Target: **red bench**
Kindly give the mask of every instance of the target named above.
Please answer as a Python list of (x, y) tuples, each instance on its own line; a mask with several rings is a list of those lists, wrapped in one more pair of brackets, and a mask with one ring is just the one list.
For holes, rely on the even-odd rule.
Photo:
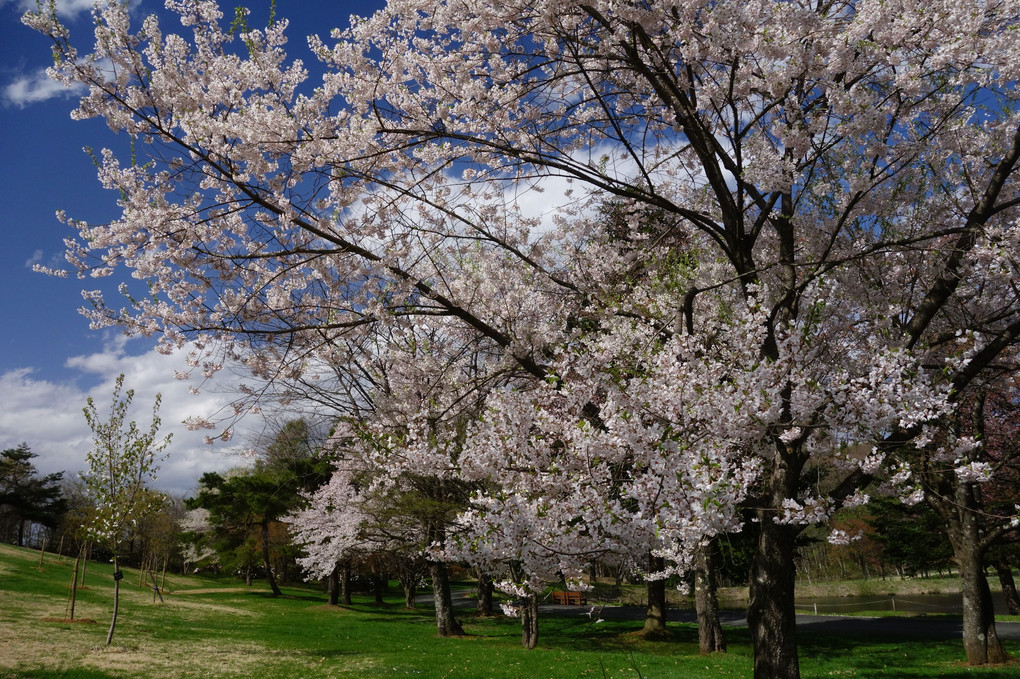
[(583, 605), (586, 603), (586, 599), (581, 592), (569, 591), (564, 591), (554, 590), (552, 593), (552, 601), (554, 604), (565, 605)]

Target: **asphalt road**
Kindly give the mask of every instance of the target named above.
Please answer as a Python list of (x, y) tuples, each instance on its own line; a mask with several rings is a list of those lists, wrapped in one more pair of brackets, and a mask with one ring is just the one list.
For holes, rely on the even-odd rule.
[[(962, 621), (958, 618), (946, 616), (876, 617), (797, 614), (797, 628), (831, 634), (851, 633), (857, 635), (872, 635), (886, 637), (906, 637), (936, 639), (959, 639), (962, 635)], [(592, 617), (607, 619), (644, 619), (645, 607), (627, 606), (607, 606), (593, 611)], [(591, 606), (542, 605), (540, 609), (544, 614), (587, 617)], [(1000, 639), (1020, 640), (1020, 623), (1000, 622), (995, 625)], [(737, 611), (720, 611), (723, 626), (741, 627), (747, 624), (744, 613)], [(696, 623), (695, 611), (689, 609), (670, 609), (667, 614), (668, 621)]]
[[(962, 638), (962, 619), (951, 616), (930, 616), (876, 617), (797, 614), (797, 627), (809, 631), (837, 635), (846, 633), (871, 636), (948, 640)], [(545, 615), (613, 620), (644, 620), (646, 609), (642, 606), (606, 606), (602, 607), (544, 604), (539, 606), (540, 616)], [(1020, 623), (998, 622), (996, 626), (997, 633), (1002, 640), (1020, 640)], [(723, 626), (742, 627), (748, 625), (743, 611), (724, 611), (719, 612)], [(692, 609), (668, 609), (667, 620), (673, 622), (696, 623), (696, 615)], [(475, 603), (474, 590), (458, 590), (453, 593), (454, 608), (474, 607)], [(418, 601), (431, 605), (432, 595), (424, 594), (417, 597)]]

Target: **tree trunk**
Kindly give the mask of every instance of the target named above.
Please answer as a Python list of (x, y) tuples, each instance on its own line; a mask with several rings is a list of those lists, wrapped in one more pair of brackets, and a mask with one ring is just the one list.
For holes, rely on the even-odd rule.
[(1006, 602), (1008, 613), (1011, 615), (1020, 615), (1020, 600), (1011, 568), (1008, 562), (1003, 556), (996, 560), (994, 565), (1001, 587), (1002, 592)]
[(78, 584), (79, 565), (83, 549), (80, 550), (74, 564), (69, 606), (69, 620), (74, 621), (76, 600), (76, 596)]
[[(666, 580), (661, 579), (657, 580), (647, 580), (647, 592), (648, 602), (643, 632), (644, 637), (662, 637), (668, 634), (666, 627), (666, 613), (667, 609), (666, 592)], [(661, 571), (664, 567), (664, 559), (649, 555), (649, 572)]]
[(83, 589), (86, 587), (85, 582), (85, 578), (88, 561), (91, 555), (91, 543), (86, 543), (83, 547), (83, 556), (81, 578), (79, 588)]
[(441, 562), (429, 561), (430, 576), (432, 580), (437, 628), (440, 637), (460, 636), (464, 634), (462, 627), (455, 618), (449, 581), (448, 571), (445, 563)]
[(405, 609), (416, 609), (416, 602), (415, 602), (418, 580), (418, 576), (408, 576), (401, 579), (401, 584), (405, 598)]
[(726, 646), (719, 616), (719, 607), (717, 593), (718, 556), (716, 539), (712, 538), (700, 547), (697, 556), (697, 566), (695, 572), (695, 604), (697, 615), (700, 653), (704, 655), (716, 652), (725, 652)]
[(756, 526), (759, 532), (756, 550), (751, 566), (747, 618), (754, 655), (754, 679), (800, 679), (796, 636), (795, 591), (795, 539), (802, 527), (776, 523), (777, 511), (782, 505), (784, 499), (795, 497), (806, 456), (799, 450), (785, 447), (776, 450), (772, 468), (768, 474), (766, 489), (755, 512)]
[(533, 649), (537, 646), (538, 638), (538, 600), (536, 594), (529, 594), (523, 601), (520, 610), (522, 629), (522, 646), (527, 649)]
[(351, 590), (351, 565), (349, 561), (345, 561), (340, 567), (340, 587), (341, 603), (346, 606), (352, 605)]
[(262, 550), (263, 560), (268, 582), (272, 592), (276, 596), (283, 594), (278, 586), (271, 567), (269, 547), (269, 526), (267, 520), (263, 520), (261, 524)]
[(328, 601), (329, 605), (335, 606), (338, 605), (340, 596), (340, 586), (339, 582), (340, 578), (340, 567), (338, 563), (327, 577)]
[(754, 679), (799, 679), (799, 661), (797, 652), (794, 601), (795, 574), (794, 555), (794, 539), (796, 532), (791, 527), (774, 523), (771, 512), (759, 511), (759, 543), (752, 565), (747, 618), (754, 651)]
[(373, 586), (374, 602), (378, 605), (384, 604), (384, 595), (387, 589), (387, 580), (385, 576), (375, 571), (369, 576)]
[(116, 553), (113, 558), (114, 595), (113, 604), (113, 610), (111, 622), (106, 641), (108, 647), (112, 642), (119, 609), (119, 586), (122, 575), (119, 569), (118, 558)]
[(995, 626), (993, 603), (984, 570), (984, 558), (987, 547), (982, 541), (981, 514), (981, 501), (975, 484), (958, 481), (954, 490), (952, 506), (935, 506), (948, 519), (949, 527), (948, 533), (961, 580), (963, 607), (963, 644), (969, 665), (982, 665), (990, 663), (1002, 663), (1009, 659), (998, 638)]
[[(963, 596), (963, 642), (969, 665), (978, 665), (1006, 662), (1009, 658), (1002, 646), (996, 632), (992, 599), (979, 550), (975, 549), (958, 556)], [(964, 546), (970, 541), (965, 539)]]
[(478, 578), (476, 610), (479, 615), (490, 617), (493, 615), (493, 592), (494, 586), (492, 578), (486, 573), (479, 569), (477, 573)]

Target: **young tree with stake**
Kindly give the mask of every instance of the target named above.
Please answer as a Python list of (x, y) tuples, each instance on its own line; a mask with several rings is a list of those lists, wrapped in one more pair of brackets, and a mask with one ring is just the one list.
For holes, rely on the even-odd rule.
[(140, 429), (135, 421), (126, 422), (134, 392), (129, 389), (121, 395), (125, 377), (122, 373), (116, 380), (110, 412), (106, 420), (101, 416), (93, 399), (89, 397), (83, 413), (93, 434), (93, 445), (87, 456), (88, 468), (82, 476), (96, 509), (89, 530), (91, 537), (112, 552), (114, 571), (114, 597), (112, 618), (106, 641), (107, 646), (112, 642), (118, 614), (121, 573), (118, 561), (121, 547), (140, 520), (157, 507), (153, 503), (158, 495), (146, 491), (147, 482), (154, 481), (162, 453), (170, 443), (171, 435), (157, 439), (161, 421), (158, 415), (161, 397), (157, 394), (153, 407), (151, 422), (147, 430)]

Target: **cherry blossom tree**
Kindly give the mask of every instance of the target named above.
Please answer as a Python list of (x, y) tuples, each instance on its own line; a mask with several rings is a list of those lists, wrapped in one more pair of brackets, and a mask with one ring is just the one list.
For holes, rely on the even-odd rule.
[[(321, 578), (339, 577), (339, 571), (349, 567), (351, 560), (368, 541), (364, 534), (367, 518), (360, 508), (360, 493), (353, 483), (349, 471), (341, 468), (336, 470), (327, 483), (309, 495), (307, 506), (292, 513), (284, 518), (296, 543), (303, 547), (306, 555), (297, 559), (304, 571), (312, 577)], [(345, 604), (349, 604), (349, 588), (345, 586), (347, 593)], [(335, 590), (331, 590), (331, 604), (332, 598)]]
[[(69, 261), (81, 276), (105, 276), (124, 266), (147, 285), (142, 292), (125, 283), (123, 306), (88, 292), (92, 322), (160, 336), (166, 350), (193, 342), (192, 371), (211, 375), (227, 357), (244, 362), (256, 377), (304, 380), (324, 366), (344, 366), (367, 336), (388, 338), (443, 320), (442, 341), (454, 347), (484, 346), (486, 375), (514, 374), (492, 398), (536, 426), (521, 440), (536, 454), (559, 439), (574, 510), (585, 511), (613, 463), (579, 468), (585, 450), (615, 461), (629, 490), (596, 498), (603, 508), (626, 496), (656, 511), (644, 518), (671, 536), (657, 547), (679, 569), (690, 563), (691, 549), (737, 520), (734, 502), (750, 508), (758, 535), (748, 613), (758, 678), (799, 676), (793, 611), (794, 539), (806, 526), (825, 521), (836, 507), (865, 501), (859, 490), (899, 449), (932, 445), (934, 423), (967, 399), (993, 364), (1015, 357), (1020, 318), (1017, 290), (1020, 130), (1014, 89), (1020, 67), (1016, 0), (969, 3), (856, 0), (625, 2), (418, 2), (398, 0), (342, 31), (309, 40), (318, 76), (286, 56), (285, 20), (235, 36), (214, 2), (169, 0), (185, 31), (172, 34), (150, 16), (134, 31), (126, 9), (116, 3), (97, 11), (94, 49), (80, 53), (57, 18), (42, 10), (25, 20), (54, 39), (57, 79), (90, 87), (75, 115), (99, 118), (136, 140), (131, 161), (108, 150), (97, 154), (101, 182), (119, 193), (122, 216), (105, 226), (67, 220), (81, 235), (69, 244)], [(804, 472), (818, 462), (841, 467), (843, 475), (825, 495), (812, 489)], [(476, 447), (481, 469), (505, 474), (506, 449)], [(419, 466), (452, 449), (434, 437), (406, 463)], [(844, 454), (848, 444), (873, 441), (877, 452), (863, 460)], [(599, 219), (596, 206), (618, 200), (617, 220)], [(539, 211), (535, 197), (553, 186), (566, 187)], [(519, 495), (534, 504), (546, 489)]]
[(963, 601), (964, 645), (971, 664), (1000, 663), (1009, 659), (997, 635), (991, 594), (985, 573), (987, 550), (1018, 526), (1015, 486), (1017, 465), (1020, 459), (1012, 439), (1016, 425), (1017, 397), (1013, 365), (1006, 380), (987, 385), (972, 398), (967, 400), (934, 433), (932, 443), (921, 449), (911, 468), (918, 499), (923, 498), (944, 521), (962, 582)]

